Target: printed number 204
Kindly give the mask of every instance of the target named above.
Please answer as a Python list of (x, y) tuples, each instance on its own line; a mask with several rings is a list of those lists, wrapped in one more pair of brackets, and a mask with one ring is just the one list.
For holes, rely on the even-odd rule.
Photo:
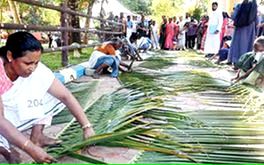
[(35, 99), (33, 100), (28, 100), (28, 108), (38, 107), (43, 105), (42, 100)]

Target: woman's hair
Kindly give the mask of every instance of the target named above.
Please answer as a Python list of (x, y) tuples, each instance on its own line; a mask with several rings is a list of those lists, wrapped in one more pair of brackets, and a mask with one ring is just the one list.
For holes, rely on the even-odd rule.
[(227, 12), (222, 12), (223, 18), (230, 18), (230, 17)]
[(258, 51), (256, 50), (260, 47), (264, 47), (264, 36), (261, 36), (257, 38), (254, 42), (254, 51)]
[(0, 56), (4, 58), (5, 59), (7, 59), (7, 51), (9, 51), (11, 52), (14, 59), (16, 59), (25, 56), (27, 51), (32, 51), (30, 52), (37, 51), (43, 51), (43, 47), (42, 47), (40, 42), (31, 34), (27, 32), (22, 31), (11, 34), (7, 39), (6, 44), (6, 45), (0, 48)]

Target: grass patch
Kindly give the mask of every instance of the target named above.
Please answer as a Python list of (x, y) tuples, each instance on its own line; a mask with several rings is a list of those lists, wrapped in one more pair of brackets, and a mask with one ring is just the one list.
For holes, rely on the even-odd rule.
[[(46, 65), (52, 70), (57, 70), (63, 68), (62, 64), (61, 63), (61, 52), (53, 52), (51, 53), (44, 53), (41, 59), (42, 62)], [(69, 52), (69, 56), (68, 58), (69, 60), (69, 64), (74, 65), (78, 64), (82, 62), (88, 61), (89, 58), (93, 50), (93, 48), (84, 48), (86, 49), (82, 49), (82, 52), (80, 58), (73, 57), (73, 52)]]
[(148, 58), (150, 59), (146, 59), (145, 62), (139, 65), (141, 67), (151, 69), (161, 69), (167, 67), (171, 65), (173, 65), (173, 62), (172, 64), (171, 60), (163, 58)]

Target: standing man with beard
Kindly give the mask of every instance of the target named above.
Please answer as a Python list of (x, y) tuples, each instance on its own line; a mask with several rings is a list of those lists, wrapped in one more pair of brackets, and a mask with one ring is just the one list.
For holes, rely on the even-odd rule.
[(209, 16), (209, 20), (208, 24), (207, 35), (205, 43), (204, 52), (206, 55), (206, 57), (210, 57), (217, 53), (219, 53), (218, 52), (220, 48), (220, 35), (223, 22), (223, 19), (222, 12), (218, 10), (218, 4), (217, 2), (213, 2), (212, 5), (212, 12)]

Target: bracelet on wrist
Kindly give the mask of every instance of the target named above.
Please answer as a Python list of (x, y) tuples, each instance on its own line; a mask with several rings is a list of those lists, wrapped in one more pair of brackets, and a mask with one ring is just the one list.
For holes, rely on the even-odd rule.
[(30, 142), (30, 140), (26, 140), (23, 145), (22, 147), (22, 151), (23, 149), (24, 151)]
[(84, 129), (92, 127), (91, 123), (88, 123), (84, 125), (83, 124), (82, 129)]

